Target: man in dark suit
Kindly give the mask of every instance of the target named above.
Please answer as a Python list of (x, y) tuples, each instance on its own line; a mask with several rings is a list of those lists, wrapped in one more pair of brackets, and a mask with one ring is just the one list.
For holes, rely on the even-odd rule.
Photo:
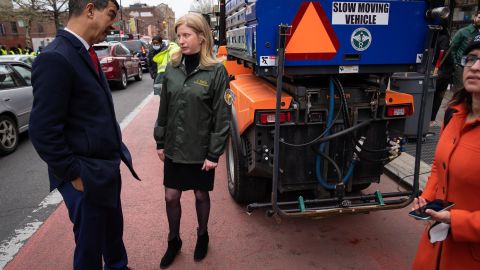
[(119, 7), (115, 0), (69, 0), (69, 19), (65, 30), (59, 30), (56, 39), (44, 49), (34, 62), (32, 74), (34, 102), (31, 114), (29, 131), (31, 140), (40, 157), (47, 163), (51, 190), (57, 188), (62, 195), (72, 221), (76, 245), (74, 255), (74, 269), (94, 270), (102, 268), (102, 256), (105, 263), (104, 269), (127, 269), (128, 259), (122, 238), (123, 232), (123, 218), (120, 198), (121, 180), (119, 167), (121, 160), (125, 163), (135, 178), (139, 179), (133, 169), (131, 157), (127, 148), (122, 142), (120, 129), (115, 117), (112, 97), (106, 80), (94, 51), (92, 45), (105, 39), (107, 32), (113, 29), (112, 25)]

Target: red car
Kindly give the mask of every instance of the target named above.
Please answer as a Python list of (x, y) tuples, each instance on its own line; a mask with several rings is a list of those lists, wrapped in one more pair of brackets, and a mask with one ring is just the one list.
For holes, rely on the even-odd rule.
[(127, 86), (127, 80), (133, 77), (137, 81), (142, 80), (143, 73), (139, 58), (132, 54), (129, 49), (119, 42), (106, 42), (93, 45), (98, 56), (102, 69), (105, 74), (107, 80), (116, 84), (121, 89), (125, 89)]

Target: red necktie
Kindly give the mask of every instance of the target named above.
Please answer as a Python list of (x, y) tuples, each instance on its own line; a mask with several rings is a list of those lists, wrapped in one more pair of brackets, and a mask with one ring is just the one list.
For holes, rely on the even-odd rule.
[(90, 55), (92, 62), (96, 71), (97, 71), (97, 75), (99, 75), (99, 62), (98, 57), (93, 47), (91, 46), (88, 51)]

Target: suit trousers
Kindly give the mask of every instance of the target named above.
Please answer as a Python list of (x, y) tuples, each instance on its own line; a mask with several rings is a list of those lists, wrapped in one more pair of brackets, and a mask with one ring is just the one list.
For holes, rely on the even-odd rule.
[(73, 225), (74, 236), (76, 245), (74, 253), (74, 270), (102, 270), (102, 256), (105, 263), (105, 270), (127, 269), (128, 260), (126, 250), (123, 241), (123, 216), (121, 204), (119, 199), (119, 205), (115, 208), (109, 208), (92, 204), (85, 200), (84, 193), (75, 189), (70, 182), (64, 182), (58, 188), (68, 209), (69, 217)]

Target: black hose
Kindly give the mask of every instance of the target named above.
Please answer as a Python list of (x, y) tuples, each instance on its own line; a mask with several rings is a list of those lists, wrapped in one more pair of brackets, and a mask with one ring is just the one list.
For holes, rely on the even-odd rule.
[(293, 147), (303, 147), (311, 145), (317, 142), (317, 140), (321, 139), (333, 126), (334, 124), (338, 119), (340, 115), (341, 111), (340, 109), (335, 116), (330, 126), (326, 127), (324, 131), (318, 136), (311, 141), (305, 143), (297, 144), (290, 143), (283, 140), (279, 141), (282, 143), (288, 146)]
[(348, 109), (348, 105), (345, 94), (343, 86), (337, 77), (334, 77), (333, 80), (337, 90), (338, 90), (341, 101), (343, 104), (342, 110), (343, 108), (344, 124), (347, 129), (348, 128), (351, 126), (351, 123), (349, 114)]
[(362, 151), (370, 152), (371, 153), (376, 153), (387, 152), (390, 150), (388, 149), (372, 149), (366, 148), (366, 147), (362, 145), (356, 144), (358, 147), (362, 149)]
[(342, 173), (339, 166), (338, 165), (335, 161), (326, 154), (320, 151), (315, 147), (312, 144), (311, 148), (316, 154), (321, 156), (330, 162), (334, 166), (337, 173), (338, 181), (338, 183), (342, 183)]
[(374, 159), (369, 158), (362, 155), (362, 153), (355, 148), (354, 148), (353, 152), (354, 151), (358, 156), (360, 160), (363, 160), (376, 163), (379, 162), (383, 163), (391, 160), (389, 159), (391, 158)]
[[(351, 123), (350, 116), (348, 112), (348, 104), (346, 99), (345, 92), (343, 86), (340, 81), (337, 77), (334, 77), (334, 83), (339, 92), (339, 95), (343, 104), (343, 106), (344, 124), (347, 128), (351, 126), (350, 123)], [(362, 145), (358, 144), (357, 145), (358, 139), (353, 133), (352, 138), (354, 145), (359, 147), (364, 151), (374, 153), (388, 152), (390, 150), (386, 149), (369, 149)]]
[[(369, 124), (375, 120), (371, 119), (358, 124), (353, 126), (347, 129), (345, 129), (341, 131), (326, 137), (321, 138), (321, 137), (318, 138), (310, 142), (310, 144), (317, 143), (319, 143), (327, 141), (346, 135), (351, 132), (352, 132)], [(292, 146), (298, 146), (296, 145), (286, 144)], [(303, 146), (307, 146), (305, 145), (300, 145)], [(283, 141), (279, 141), (282, 142), (283, 144)]]

